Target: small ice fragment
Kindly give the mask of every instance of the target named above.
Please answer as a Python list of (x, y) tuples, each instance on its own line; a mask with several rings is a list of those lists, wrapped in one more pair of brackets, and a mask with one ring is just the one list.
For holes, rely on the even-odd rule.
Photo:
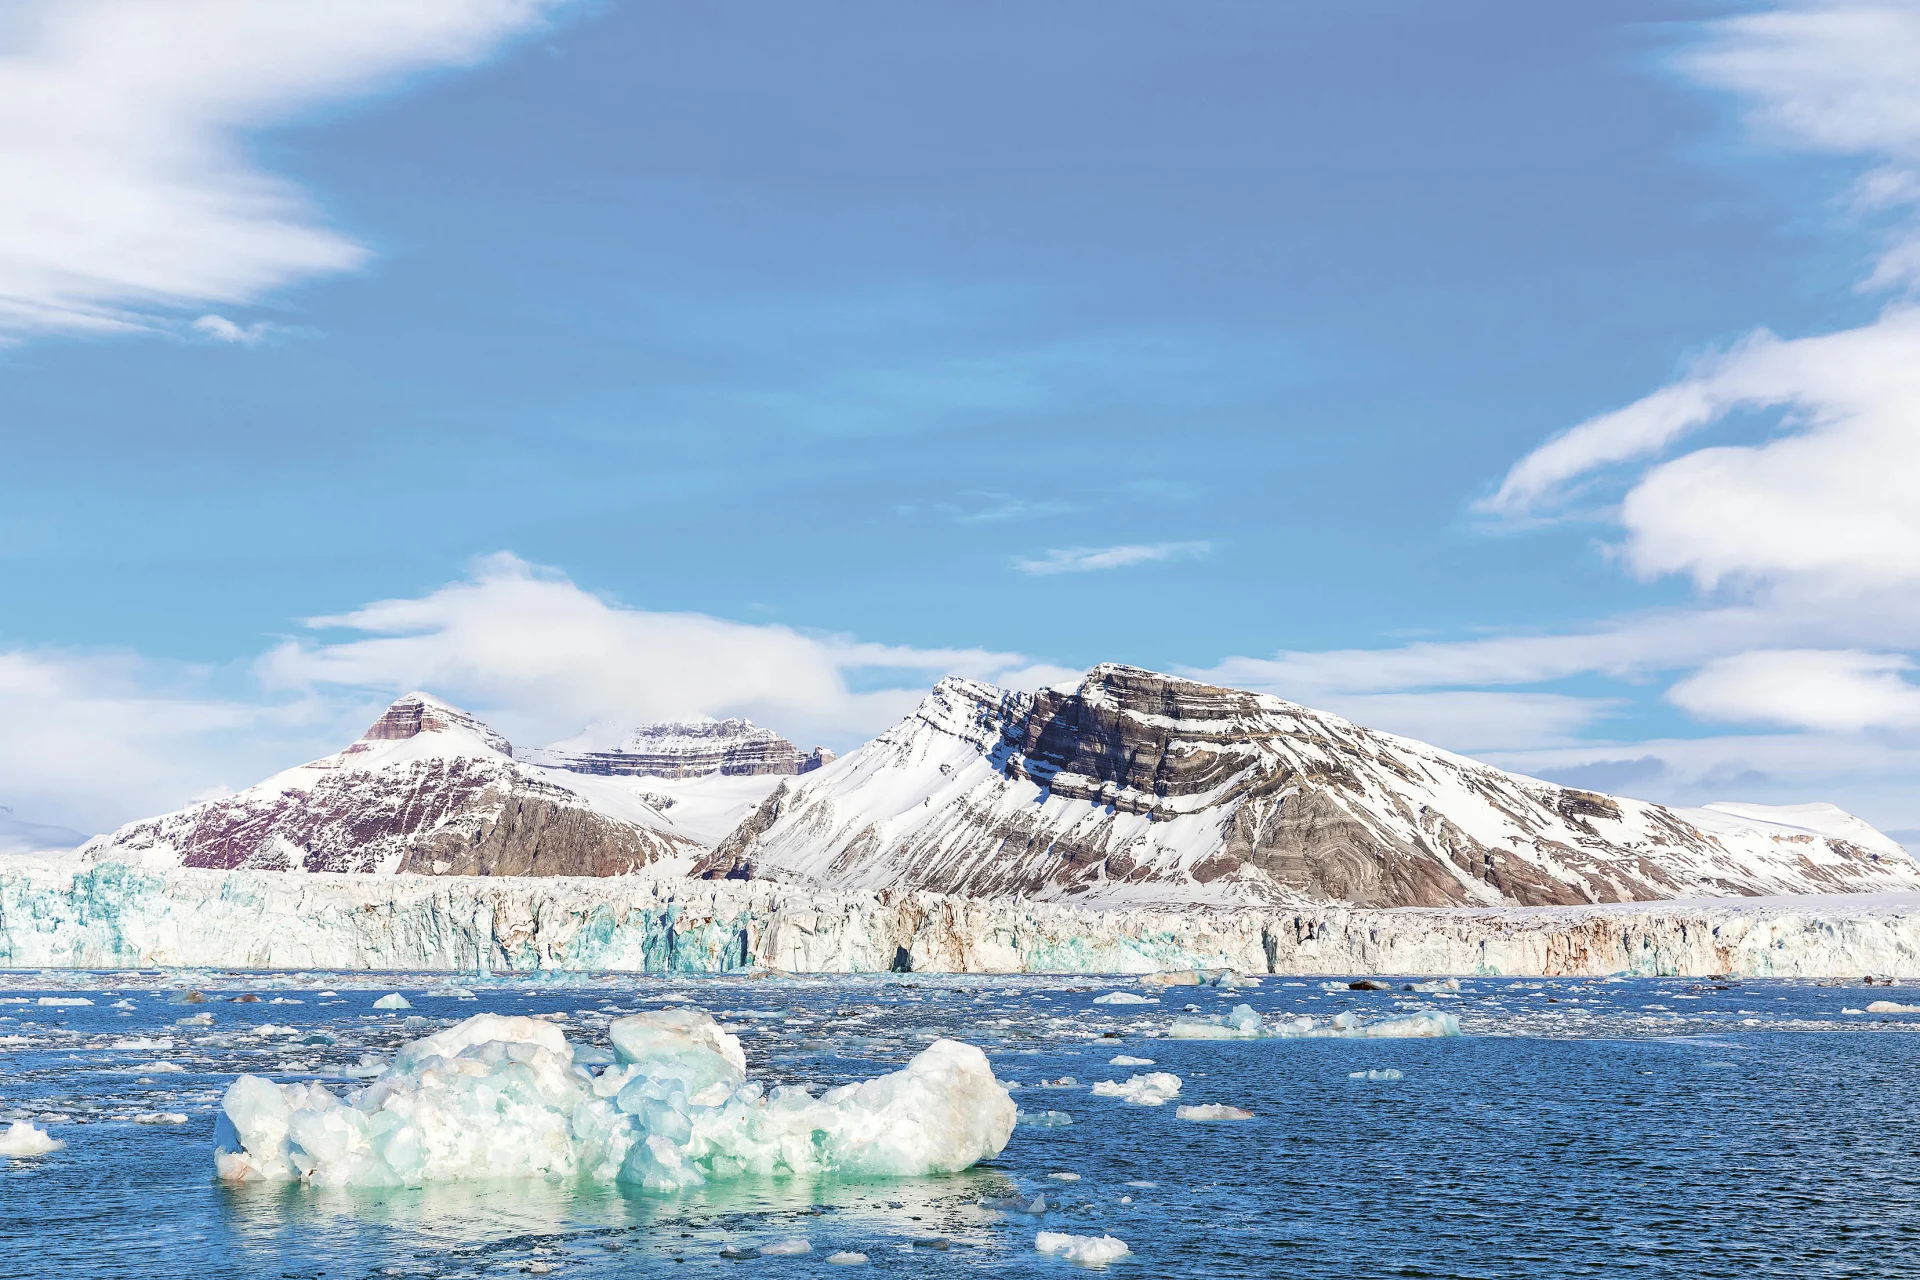
[(1031, 1112), (1021, 1110), (1016, 1115), (1016, 1125), (1023, 1127), (1066, 1127), (1073, 1123), (1070, 1113), (1050, 1110)]
[(1071, 1262), (1091, 1266), (1103, 1266), (1129, 1254), (1130, 1250), (1125, 1243), (1109, 1235), (1094, 1237), (1042, 1231), (1035, 1236), (1035, 1247), (1038, 1252), (1062, 1257)]
[(1345, 984), (1348, 990), (1359, 991), (1389, 991), (1393, 989), (1391, 983), (1386, 982), (1375, 979), (1360, 979)]
[(1349, 1079), (1375, 1082), (1399, 1080), (1403, 1078), (1403, 1073), (1397, 1069), (1374, 1069), (1352, 1072), (1348, 1074)]
[(1221, 1104), (1179, 1106), (1176, 1112), (1177, 1117), (1182, 1120), (1203, 1122), (1214, 1121), (1232, 1121), (1249, 1120), (1255, 1117), (1252, 1112), (1233, 1106)]
[(1157, 1188), (1157, 1182), (1144, 1180), (1128, 1181), (1125, 1185), (1131, 1188), (1138, 1189), (1153, 1189)]
[(1418, 993), (1451, 993), (1460, 991), (1461, 987), (1458, 978), (1443, 979), (1405, 984), (1402, 989)]
[(1843, 1014), (1856, 1015), (1865, 1013), (1866, 1011), (1861, 1009), (1848, 1007), (1843, 1007), (1841, 1011)]
[(38, 1006), (54, 1006), (58, 1007), (73, 1006), (91, 1006), (94, 1002), (90, 999), (83, 997), (67, 997), (43, 996), (38, 998), (37, 1002)]
[(1047, 1175), (1049, 1179), (1065, 1182), (1076, 1182), (1080, 1180), (1081, 1175), (1075, 1172), (1063, 1171), (1051, 1173)]
[(131, 1010), (136, 1007), (131, 1000), (123, 999), (113, 1003), (110, 1007), (122, 1010)]
[(189, 1118), (186, 1114), (174, 1112), (147, 1112), (133, 1115), (133, 1123), (153, 1125), (182, 1125), (187, 1123)]
[(133, 1067), (128, 1069), (137, 1073), (152, 1074), (185, 1073), (186, 1067), (169, 1061), (157, 1060)]
[(1118, 1066), (1150, 1066), (1156, 1064), (1153, 1059), (1131, 1056), (1122, 1054), (1109, 1059), (1109, 1065)]
[(408, 1009), (412, 1007), (407, 998), (398, 993), (391, 993), (376, 999), (373, 1003), (374, 1009), (389, 1010)]
[(854, 1251), (841, 1250), (829, 1255), (826, 1259), (828, 1263), (836, 1265), (858, 1265), (868, 1263), (868, 1258), (866, 1254)]
[(1117, 1097), (1130, 1104), (1144, 1106), (1160, 1106), (1180, 1093), (1182, 1083), (1179, 1076), (1166, 1072), (1153, 1072), (1143, 1075), (1134, 1075), (1124, 1082), (1106, 1081), (1094, 1084), (1091, 1091), (1098, 1096)]
[(812, 1250), (810, 1242), (804, 1239), (790, 1239), (760, 1246), (759, 1253), (766, 1256), (788, 1256), (809, 1254)]
[(115, 1040), (108, 1047), (114, 1050), (167, 1050), (174, 1048), (174, 1041), (168, 1038), (135, 1037)]
[(1092, 1003), (1102, 1005), (1143, 1005), (1158, 1004), (1160, 1000), (1125, 991), (1114, 991), (1095, 998)]
[(19, 1158), (43, 1155), (60, 1149), (65, 1146), (64, 1141), (50, 1137), (46, 1132), (28, 1121), (15, 1121), (5, 1132), (0, 1134), (0, 1156)]
[(552, 1273), (555, 1269), (552, 1263), (540, 1260), (534, 1260), (527, 1265), (526, 1270), (531, 1274), (543, 1275)]
[(1920, 1013), (1920, 1005), (1906, 1005), (1891, 1001), (1879, 1000), (1869, 1003), (1866, 1007), (1865, 1013)]
[(214, 1016), (209, 1012), (202, 1012), (175, 1021), (175, 1026), (211, 1026), (214, 1022)]
[(1076, 1077), (1064, 1075), (1057, 1079), (1051, 1080), (1043, 1078), (1039, 1083), (1040, 1088), (1054, 1089), (1075, 1088), (1080, 1087)]
[(1131, 1205), (1134, 1199), (1130, 1196), (1122, 1196), (1119, 1200), (1120, 1205)]

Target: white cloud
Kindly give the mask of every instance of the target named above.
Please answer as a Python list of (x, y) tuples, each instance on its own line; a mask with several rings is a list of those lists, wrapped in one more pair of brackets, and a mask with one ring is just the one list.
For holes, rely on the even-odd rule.
[(1780, 725), (1817, 730), (1846, 732), (1878, 728), (1920, 727), (1920, 688), (1903, 678), (1916, 665), (1904, 655), (1871, 653), (1854, 650), (1761, 650), (1714, 659), (1668, 690), (1669, 700), (1703, 719)]
[(217, 314), (207, 314), (194, 321), (191, 328), (195, 331), (219, 342), (242, 345), (254, 345), (263, 340), (270, 331), (270, 326), (263, 321), (243, 326)]
[(1029, 574), (1040, 575), (1108, 570), (1141, 564), (1203, 557), (1211, 551), (1211, 544), (1205, 540), (1146, 544), (1121, 545), (1102, 548), (1079, 547), (1049, 550), (1039, 558), (1016, 560), (1016, 567)]
[(1078, 675), (1011, 652), (893, 646), (694, 614), (631, 609), (586, 591), (563, 576), (502, 553), (479, 562), (469, 577), (417, 597), (377, 602), (344, 615), (309, 620), (317, 636), (283, 642), (254, 663), (255, 688), (228, 697), (212, 693), (217, 673), (129, 657), (0, 652), (0, 805), (13, 805), (22, 821), (61, 823), (92, 831), (257, 781), (273, 772), (335, 750), (358, 734), (392, 696), (419, 687), (471, 708), (518, 742), (537, 745), (573, 735), (589, 724), (618, 726), (691, 715), (745, 714), (801, 742), (851, 747), (899, 719), (941, 675), (960, 674), (1029, 689)]
[(161, 315), (176, 308), (246, 304), (299, 279), (354, 269), (367, 257), (364, 247), (329, 228), (296, 186), (256, 168), (244, 152), (244, 135), (314, 108), (385, 88), (410, 72), (474, 64), (537, 24), (555, 0), (331, 0), (321, 5), (245, 0), (27, 0), (0, 16), (0, 251), (0, 335), (45, 331), (102, 331), (163, 328)]
[(702, 714), (744, 714), (797, 738), (858, 741), (898, 719), (937, 677), (951, 673), (994, 679), (1052, 678), (1053, 668), (1034, 669), (1026, 656), (973, 649), (919, 649), (810, 634), (780, 625), (749, 625), (699, 614), (632, 609), (585, 591), (563, 576), (502, 553), (479, 562), (471, 577), (415, 598), (382, 601), (342, 616), (310, 619), (313, 629), (357, 632), (344, 639), (289, 641), (263, 657), (258, 667), (265, 686), (280, 689), (430, 690), (497, 720), (502, 731), (537, 744), (594, 721), (637, 722)]

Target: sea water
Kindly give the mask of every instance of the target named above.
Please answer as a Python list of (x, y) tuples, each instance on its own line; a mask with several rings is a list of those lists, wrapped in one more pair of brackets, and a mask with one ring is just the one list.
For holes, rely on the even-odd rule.
[[(1074, 1276), (1087, 1268), (1034, 1246), (1040, 1232), (1121, 1239), (1131, 1251), (1103, 1271), (1147, 1277), (1920, 1276), (1920, 1014), (1865, 1011), (1870, 1003), (1920, 1004), (1920, 989), (1789, 982), (1463, 980), (1461, 991), (1350, 991), (1342, 981), (1266, 979), (1256, 987), (1147, 989), (1134, 980), (1030, 977), (641, 978), (49, 971), (0, 976), (0, 1128), (24, 1120), (65, 1144), (47, 1155), (0, 1160), (0, 1277), (652, 1276), (711, 1273)], [(741, 1038), (754, 1077), (823, 1089), (893, 1070), (943, 1035), (980, 1046), (1024, 1112), (1050, 1121), (1020, 1124), (1000, 1157), (958, 1174), (906, 1179), (737, 1181), (670, 1195), (567, 1179), (456, 1183), (380, 1191), (216, 1182), (212, 1156), (219, 1100), (240, 1073), (352, 1089), (408, 1042), (478, 1012), (549, 1016), (575, 1043), (603, 1045), (611, 1019), (678, 1004), (709, 1010)], [(1354, 1014), (1363, 1022), (1430, 1009), (1458, 1015), (1460, 1038), (1192, 1040), (1166, 1036), (1174, 1020), (1226, 1014), (1245, 1003), (1269, 1020)], [(1179, 1077), (1178, 1097), (1151, 1107), (1091, 1087), (1159, 1072)], [(1181, 1106), (1249, 1111), (1251, 1119), (1182, 1120)], [(1159, 1003), (1095, 1002), (1120, 989)], [(375, 1007), (396, 992), (410, 1008)]]

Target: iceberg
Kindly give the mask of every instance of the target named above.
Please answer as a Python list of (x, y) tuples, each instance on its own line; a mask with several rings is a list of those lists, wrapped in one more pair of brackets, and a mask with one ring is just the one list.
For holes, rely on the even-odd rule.
[(1124, 1082), (1107, 1081), (1095, 1083), (1090, 1091), (1097, 1096), (1116, 1097), (1132, 1105), (1160, 1107), (1180, 1092), (1182, 1082), (1179, 1076), (1168, 1072), (1153, 1072), (1143, 1075), (1134, 1075)]
[(1366, 1023), (1353, 1013), (1335, 1014), (1324, 1027), (1307, 1014), (1280, 1018), (1268, 1025), (1250, 1006), (1242, 1004), (1225, 1016), (1176, 1019), (1168, 1029), (1169, 1038), (1210, 1040), (1272, 1038), (1435, 1038), (1460, 1036), (1458, 1018), (1454, 1014), (1429, 1010)]
[(573, 1048), (557, 1025), (534, 1018), (483, 1013), (404, 1046), (372, 1082), (338, 1097), (321, 1082), (277, 1083), (243, 1074), (227, 1090), (216, 1129), (215, 1172), (227, 1181), (298, 1181), (327, 1186), (414, 1186), (456, 1179), (540, 1176), (626, 1182), (664, 1193), (733, 1178), (824, 1174), (904, 1176), (957, 1171), (998, 1154), (1011, 1136), (1017, 1110), (978, 1047), (937, 1039), (897, 1072), (814, 1096), (803, 1086), (766, 1087), (747, 1078), (740, 1043), (702, 1011), (680, 1008), (619, 1018), (609, 1027), (616, 1062), (595, 1073), (573, 1060)]
[(1131, 1251), (1124, 1242), (1110, 1235), (1094, 1237), (1042, 1231), (1035, 1236), (1035, 1247), (1038, 1252), (1061, 1257), (1071, 1262), (1092, 1266), (1103, 1266), (1128, 1255)]
[(63, 1140), (53, 1138), (44, 1131), (29, 1121), (15, 1121), (0, 1136), (0, 1157), (20, 1158), (42, 1155), (61, 1149), (66, 1145)]
[(1353, 1080), (1376, 1082), (1396, 1081), (1403, 1078), (1403, 1073), (1397, 1069), (1388, 1068), (1386, 1069), (1370, 1069), (1352, 1072), (1348, 1073), (1348, 1079)]
[(411, 1004), (406, 997), (398, 993), (390, 993), (376, 999), (373, 1003), (373, 1008), (381, 1010), (388, 1010), (411, 1009)]
[(1114, 991), (1095, 998), (1091, 1003), (1098, 1005), (1147, 1005), (1158, 1004), (1160, 1000), (1125, 991)]

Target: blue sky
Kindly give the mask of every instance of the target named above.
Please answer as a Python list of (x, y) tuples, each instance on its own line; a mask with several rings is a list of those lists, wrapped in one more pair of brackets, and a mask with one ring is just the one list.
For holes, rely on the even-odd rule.
[[(41, 220), (0, 221), (0, 805), (86, 831), (260, 776), (332, 745), (370, 707), (417, 682), (472, 705), (530, 743), (599, 719), (746, 711), (796, 736), (852, 745), (949, 669), (1011, 683), (1051, 680), (1110, 659), (1275, 691), (1537, 773), (1678, 801), (1833, 799), (1892, 829), (1919, 828), (1903, 276), (1920, 92), (1886, 50), (1920, 46), (1910, 9), (1656, 4), (541, 4), (534, 0), (439, 0), (404, 24), (373, 3), (263, 32), (259, 12), (200, 10), (176, 48), (129, 53), (93, 4), (29, 7), (0, 37), (0, 170), (11, 163), (45, 192)], [(1836, 477), (1800, 517), (1713, 471), (1724, 450), (1772, 467), (1781, 445), (1827, 449)], [(113, 135), (25, 144), (23, 75), (62, 84)], [(1859, 522), (1865, 552), (1739, 551), (1797, 520)], [(1808, 361), (1848, 370), (1861, 346), (1890, 381), (1881, 401), (1835, 409)], [(1502, 480), (1577, 423), (1600, 443), (1535, 485)], [(1659, 402), (1721, 378), (1726, 404), (1685, 427), (1646, 428)], [(128, 722), (103, 786), (89, 741)]]

